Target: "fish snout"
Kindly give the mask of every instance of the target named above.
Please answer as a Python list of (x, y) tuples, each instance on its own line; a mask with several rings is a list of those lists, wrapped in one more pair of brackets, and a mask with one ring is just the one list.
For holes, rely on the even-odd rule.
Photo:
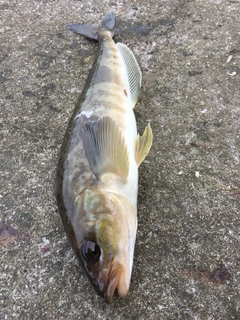
[(127, 295), (129, 287), (129, 283), (126, 283), (125, 278), (125, 269), (123, 265), (119, 262), (114, 262), (110, 267), (108, 274), (103, 291), (104, 298), (105, 302), (110, 303), (108, 304), (112, 303), (113, 297), (114, 294), (116, 289), (117, 289), (119, 296), (123, 298)]

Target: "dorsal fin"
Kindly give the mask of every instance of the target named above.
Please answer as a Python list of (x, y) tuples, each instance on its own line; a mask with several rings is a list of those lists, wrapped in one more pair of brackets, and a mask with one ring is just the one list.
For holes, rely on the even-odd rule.
[(86, 122), (84, 127), (82, 136), (84, 148), (90, 167), (92, 171), (98, 180), (101, 180), (101, 175), (108, 173), (112, 173), (118, 176), (123, 180), (126, 180), (129, 172), (129, 156), (125, 140), (119, 127), (110, 117), (102, 117), (104, 118), (94, 121), (90, 121)]
[(143, 161), (147, 155), (151, 147), (153, 138), (152, 131), (150, 124), (146, 127), (142, 136), (138, 135), (135, 142), (135, 159), (138, 165), (139, 166)]
[(140, 68), (136, 59), (132, 51), (125, 45), (121, 43), (117, 43), (116, 46), (121, 56), (125, 66), (128, 84), (129, 86), (129, 90), (128, 95), (129, 93), (134, 107), (137, 101), (138, 96), (140, 91), (142, 76), (142, 74)]

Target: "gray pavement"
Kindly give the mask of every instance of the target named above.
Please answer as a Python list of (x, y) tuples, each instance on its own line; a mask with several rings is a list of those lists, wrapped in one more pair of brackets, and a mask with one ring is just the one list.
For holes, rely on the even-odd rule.
[[(0, 185), (0, 251), (0, 319), (182, 319), (187, 320), (240, 319), (240, 177), (240, 89), (240, 1), (215, 0), (203, 1), (172, 0), (132, 1), (65, 1), (0, 0), (0, 124), (1, 128), (0, 153), (1, 178)], [(140, 168), (138, 210), (139, 222), (130, 292), (126, 299), (116, 297), (112, 305), (105, 304), (102, 298), (97, 296), (74, 256), (67, 241), (57, 209), (54, 194), (55, 174), (59, 150), (67, 124), (86, 79), (97, 51), (97, 43), (66, 30), (66, 23), (97, 22), (111, 10), (117, 15), (117, 30), (115, 40), (127, 44), (134, 52), (142, 68), (143, 82), (141, 94), (135, 112), (140, 134), (150, 120), (154, 135), (154, 143), (149, 155)]]

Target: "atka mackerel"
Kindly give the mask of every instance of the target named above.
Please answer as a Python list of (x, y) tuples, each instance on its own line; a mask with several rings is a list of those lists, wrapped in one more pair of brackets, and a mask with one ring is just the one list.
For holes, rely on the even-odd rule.
[(146, 127), (142, 137), (138, 135), (133, 110), (139, 94), (141, 83), (141, 71), (132, 51), (125, 45), (121, 43), (115, 44), (112, 38), (114, 34), (115, 22), (115, 17), (112, 13), (103, 18), (100, 27), (91, 25), (77, 24), (69, 25), (69, 30), (99, 41), (99, 53), (86, 87), (83, 91), (69, 124), (61, 150), (57, 179), (57, 199), (59, 209), (64, 226), (73, 248), (85, 271), (98, 293), (103, 297), (107, 303), (111, 303), (116, 289), (121, 297), (125, 297), (128, 293), (131, 275), (137, 226), (137, 210), (138, 168), (148, 153), (152, 143), (152, 131), (150, 125)]

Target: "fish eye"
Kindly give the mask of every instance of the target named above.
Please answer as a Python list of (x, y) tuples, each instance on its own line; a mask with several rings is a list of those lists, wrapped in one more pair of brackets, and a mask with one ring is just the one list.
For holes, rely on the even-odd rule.
[(100, 248), (96, 242), (90, 240), (86, 240), (83, 244), (82, 247), (82, 254), (85, 260), (90, 263), (96, 263), (99, 259), (101, 252)]

